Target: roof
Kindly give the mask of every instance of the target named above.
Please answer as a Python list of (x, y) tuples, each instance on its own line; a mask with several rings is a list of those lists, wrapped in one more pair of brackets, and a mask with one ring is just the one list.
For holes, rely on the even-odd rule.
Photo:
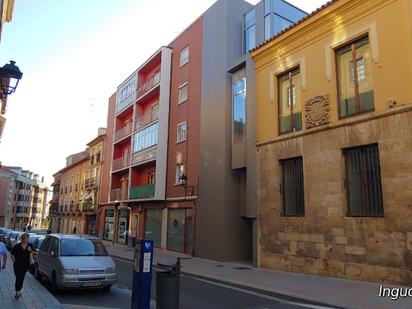
[(303, 22), (316, 15), (336, 2), (340, 1), (338, 0), (331, 0), (326, 3), (314, 11), (309, 14), (283, 30), (273, 36), (260, 44), (251, 50), (252, 53), (268, 43), (276, 39), (292, 29), (303, 23)]
[(98, 142), (103, 141), (106, 136), (106, 134), (102, 134), (98, 136), (88, 143), (87, 146), (91, 147), (97, 144)]

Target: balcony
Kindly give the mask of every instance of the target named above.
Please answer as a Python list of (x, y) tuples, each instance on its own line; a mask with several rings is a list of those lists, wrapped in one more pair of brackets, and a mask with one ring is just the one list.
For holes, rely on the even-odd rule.
[(139, 98), (146, 94), (148, 92), (153, 88), (160, 83), (160, 71), (158, 71), (148, 80), (141, 86), (137, 89), (137, 98)]
[(140, 186), (130, 187), (130, 199), (149, 198), (154, 197), (155, 187), (155, 185), (153, 184), (148, 184), (150, 185)]
[(152, 160), (155, 160), (157, 156), (157, 145), (151, 147), (138, 152), (133, 153), (132, 158), (132, 164), (135, 165)]
[(128, 199), (127, 194), (127, 188), (118, 188), (120, 189), (115, 189), (110, 191), (110, 200), (113, 201), (127, 200)]
[(82, 211), (87, 212), (92, 212), (96, 211), (96, 205), (95, 205), (90, 201), (86, 202), (83, 205)]
[(116, 106), (116, 114), (123, 110), (131, 104), (136, 100), (136, 90), (134, 90), (126, 97), (119, 102)]
[(153, 114), (152, 112), (148, 112), (138, 117), (137, 118), (135, 124), (135, 128), (134, 128), (136, 131), (144, 127), (157, 120), (158, 120), (158, 114), (154, 115)]
[(114, 141), (115, 142), (116, 142), (122, 139), (130, 134), (131, 134), (132, 130), (132, 125), (130, 124), (128, 124), (119, 130), (115, 132)]
[(93, 188), (97, 186), (96, 177), (92, 177), (90, 178), (85, 180), (84, 183), (84, 187), (87, 188)]
[(112, 171), (114, 171), (126, 168), (130, 165), (130, 156), (128, 155), (113, 160), (112, 169)]

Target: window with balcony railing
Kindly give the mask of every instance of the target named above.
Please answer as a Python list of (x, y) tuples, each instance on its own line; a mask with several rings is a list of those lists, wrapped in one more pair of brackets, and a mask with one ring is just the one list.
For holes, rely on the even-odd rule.
[(116, 95), (117, 99), (116, 108), (116, 112), (119, 112), (128, 106), (132, 103), (133, 103), (136, 98), (136, 88), (137, 82), (136, 75), (133, 75), (127, 82), (120, 87), (119, 88)]
[(137, 89), (137, 98), (141, 97), (155, 86), (160, 83), (160, 71), (157, 71), (153, 76), (149, 78), (146, 82)]
[(138, 132), (134, 135), (134, 143), (133, 152), (137, 152), (143, 150), (152, 146), (156, 145), (158, 141), (158, 123), (154, 123), (154, 124)]

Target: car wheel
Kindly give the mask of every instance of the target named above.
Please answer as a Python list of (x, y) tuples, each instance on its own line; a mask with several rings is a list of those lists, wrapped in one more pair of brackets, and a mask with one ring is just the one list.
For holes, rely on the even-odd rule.
[(109, 286), (105, 286), (101, 289), (105, 292), (111, 291), (110, 290), (112, 286), (113, 285), (107, 285)]
[(41, 282), (43, 278), (43, 277), (40, 273), (38, 267), (38, 265), (36, 265), (34, 271), (34, 275), (37, 280)]
[(53, 293), (57, 293), (59, 292), (59, 288), (57, 282), (57, 276), (55, 271), (53, 271), (51, 281), (52, 289)]

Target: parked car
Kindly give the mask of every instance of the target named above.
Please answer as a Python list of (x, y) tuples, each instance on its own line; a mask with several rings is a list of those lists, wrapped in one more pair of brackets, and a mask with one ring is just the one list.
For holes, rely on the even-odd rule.
[(11, 251), (11, 248), (18, 242), (18, 238), (22, 233), (23, 235), (23, 232), (17, 231), (16, 231), (12, 233), (9, 239), (9, 242), (5, 245), (8, 246), (6, 245), (10, 246), (8, 247)]
[(38, 251), (38, 250), (46, 236), (41, 235), (37, 235), (37, 237), (35, 237), (32, 243), (34, 250)]
[(43, 228), (32, 228), (30, 231), (30, 233), (34, 233), (38, 235), (46, 235), (47, 233), (47, 229)]
[(4, 240), (5, 242), (7, 248), (7, 245), (10, 240), (10, 236), (11, 236), (13, 232), (16, 232), (12, 230), (11, 230), (7, 232), (6, 233), (4, 238), (6, 239)]
[(5, 236), (5, 235), (9, 230), (10, 232), (10, 229), (2, 227), (0, 229), (0, 236)]
[(76, 288), (80, 289), (89, 288), (102, 288), (106, 291), (110, 290), (111, 286), (117, 281), (117, 271), (114, 262), (107, 252), (102, 242), (96, 237), (88, 236), (53, 234), (48, 234), (40, 246), (35, 267), (35, 277), (40, 280), (44, 278), (51, 282), (53, 290), (68, 288)]

